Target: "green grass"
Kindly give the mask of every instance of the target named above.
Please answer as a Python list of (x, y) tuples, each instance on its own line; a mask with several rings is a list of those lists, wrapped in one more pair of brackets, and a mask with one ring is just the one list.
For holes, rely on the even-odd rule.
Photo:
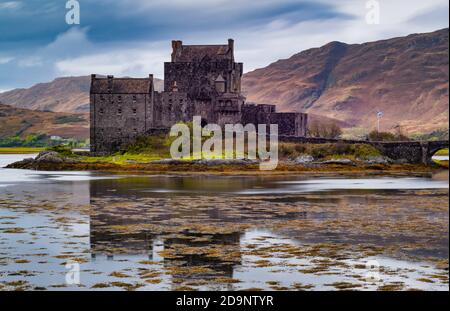
[(355, 159), (357, 158), (362, 159), (366, 159), (373, 156), (380, 156), (381, 154), (377, 149), (370, 145), (364, 144), (347, 144), (341, 143), (333, 144), (329, 143), (323, 144), (311, 144), (289, 143), (282, 143), (279, 144), (279, 153), (281, 158), (294, 158), (304, 154), (308, 154), (312, 156), (316, 159), (328, 159), (335, 158), (333, 159), (344, 158)]
[(0, 147), (0, 154), (29, 154), (38, 153), (46, 148), (24, 147)]
[(123, 154), (116, 154), (108, 156), (86, 157), (81, 157), (82, 161), (86, 163), (95, 163), (100, 162), (117, 164), (122, 165), (129, 164), (131, 163), (127, 161), (131, 161), (139, 163), (143, 163), (162, 159), (162, 157), (158, 155), (150, 154), (130, 154), (127, 153)]

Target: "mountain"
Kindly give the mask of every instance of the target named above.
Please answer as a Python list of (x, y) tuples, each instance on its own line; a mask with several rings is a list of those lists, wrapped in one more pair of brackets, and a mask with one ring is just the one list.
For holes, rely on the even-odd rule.
[[(449, 75), (449, 28), (430, 33), (420, 34), (361, 44), (347, 44), (339, 42), (332, 42), (322, 47), (310, 49), (243, 75), (242, 88), (248, 102), (276, 104), (279, 111), (301, 111), (310, 113), (311, 120), (336, 120), (344, 127), (358, 127), (370, 131), (376, 127), (376, 113), (382, 110), (381, 129), (387, 131), (400, 127), (403, 132), (411, 134), (426, 133), (448, 127)], [(58, 78), (51, 82), (38, 84), (28, 89), (18, 89), (0, 94), (0, 103), (18, 107), (36, 110), (77, 113), (88, 112), (89, 100), (90, 76)], [(163, 90), (163, 80), (155, 79), (156, 90)]]
[[(26, 89), (17, 89), (2, 93), (0, 93), (0, 103), (20, 108), (45, 111), (64, 112), (78, 113), (89, 112), (89, 104), (90, 76), (81, 76), (79, 77), (66, 77), (58, 78), (48, 83), (40, 83)], [(155, 86), (157, 90), (163, 89), (163, 81), (159, 79), (155, 79)]]
[(65, 138), (70, 138), (85, 139), (89, 137), (89, 127), (88, 114), (77, 114), (37, 111), (20, 108), (16, 108), (6, 105), (0, 104), (0, 138), (15, 136), (19, 136), (24, 137), (29, 134), (43, 134), (59, 136)]
[(382, 110), (381, 130), (392, 130), (399, 125), (403, 131), (408, 133), (427, 132), (440, 128), (448, 128), (449, 74), (449, 28), (430, 33), (420, 34), (361, 44), (347, 44), (339, 42), (332, 42), (322, 47), (310, 49), (294, 55), (290, 58), (277, 61), (264, 68), (255, 70), (244, 75), (242, 88), (249, 102), (260, 103), (274, 103), (281, 111), (302, 111), (344, 121), (354, 127), (362, 127), (370, 130), (376, 127), (376, 113)]

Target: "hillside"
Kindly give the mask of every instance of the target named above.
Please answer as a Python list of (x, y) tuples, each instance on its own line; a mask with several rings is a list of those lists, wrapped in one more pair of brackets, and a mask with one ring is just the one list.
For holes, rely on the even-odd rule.
[(16, 108), (9, 106), (0, 104), (0, 138), (15, 136), (25, 137), (30, 134), (43, 134), (59, 136), (65, 138), (85, 139), (89, 137), (89, 129), (88, 114), (76, 114), (36, 111), (20, 108)]
[[(80, 113), (89, 112), (89, 102), (90, 76), (82, 76), (78, 77), (66, 77), (58, 78), (51, 82), (38, 84), (26, 89), (16, 89), (4, 93), (0, 93), (0, 103), (15, 107), (35, 110), (48, 111), (63, 112)], [(163, 87), (163, 81), (159, 79), (155, 79), (155, 86), (160, 91)]]
[(449, 78), (448, 47), (448, 28), (431, 33), (419, 34), (362, 44), (348, 44), (337, 42), (330, 43), (320, 48), (309, 49), (286, 59), (280, 60), (264, 68), (245, 74), (243, 80), (243, 89), (248, 101), (258, 103), (274, 103), (282, 111), (303, 111), (344, 121), (352, 126), (373, 129), (376, 123), (376, 111), (384, 111), (384, 116), (381, 123), (382, 130), (391, 130), (400, 124), (402, 131), (410, 133), (425, 132), (448, 127), (448, 102), (449, 98), (448, 85)]

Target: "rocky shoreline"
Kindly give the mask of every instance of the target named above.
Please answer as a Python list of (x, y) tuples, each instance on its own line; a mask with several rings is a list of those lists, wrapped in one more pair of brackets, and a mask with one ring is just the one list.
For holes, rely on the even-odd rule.
[(251, 174), (282, 174), (312, 172), (412, 172), (422, 173), (433, 171), (437, 167), (406, 163), (403, 161), (394, 161), (385, 157), (374, 157), (363, 160), (358, 159), (354, 160), (342, 158), (338, 159), (331, 159), (319, 161), (307, 155), (302, 156), (295, 159), (289, 159), (280, 161), (276, 170), (270, 171), (259, 171), (259, 161), (243, 159), (241, 160), (226, 160), (222, 159), (204, 160), (186, 160), (164, 159), (146, 162), (128, 161), (124, 164), (113, 163), (104, 161), (92, 162), (83, 161), (83, 157), (74, 156), (65, 156), (57, 152), (45, 150), (41, 152), (34, 158), (28, 158), (8, 165), (6, 168), (19, 169), (44, 170), (81, 171), (89, 170), (96, 171), (113, 171), (166, 173), (175, 172), (188, 172), (193, 173), (197, 172)]

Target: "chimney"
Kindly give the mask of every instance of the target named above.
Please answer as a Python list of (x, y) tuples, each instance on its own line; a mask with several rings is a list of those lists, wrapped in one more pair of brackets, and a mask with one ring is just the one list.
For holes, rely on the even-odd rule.
[(91, 79), (93, 79), (91, 80), (96, 79), (96, 74), (91, 74)]
[(233, 63), (234, 61), (234, 40), (232, 39), (228, 39), (228, 43), (229, 51), (231, 51), (231, 59)]
[(232, 39), (228, 39), (228, 43), (229, 49), (233, 51), (234, 53), (234, 40)]
[(178, 40), (172, 40), (172, 52), (171, 56), (172, 62), (175, 62), (176, 60), (177, 52), (178, 54), (182, 46), (182, 41)]
[(154, 89), (153, 80), (153, 74), (149, 74), (149, 93), (153, 93)]

